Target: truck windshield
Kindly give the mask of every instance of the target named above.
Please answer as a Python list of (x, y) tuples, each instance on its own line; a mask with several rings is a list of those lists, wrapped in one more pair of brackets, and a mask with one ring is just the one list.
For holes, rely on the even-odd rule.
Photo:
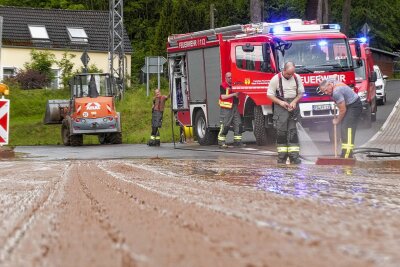
[(278, 52), (279, 64), (281, 71), (285, 62), (289, 61), (293, 61), (297, 67), (296, 70), (299, 73), (310, 73), (316, 71), (335, 71), (333, 72), (347, 71), (353, 67), (351, 54), (347, 42), (343, 39), (314, 39), (310, 40), (303, 40), (289, 41), (293, 44), (289, 49), (285, 51), (284, 55), (280, 51)]
[[(354, 69), (355, 73), (355, 77), (357, 81), (365, 80), (366, 78), (366, 73), (364, 65), (365, 66), (364, 60), (361, 61), (361, 66), (357, 68)], [(354, 61), (354, 65), (358, 65), (355, 63)]]

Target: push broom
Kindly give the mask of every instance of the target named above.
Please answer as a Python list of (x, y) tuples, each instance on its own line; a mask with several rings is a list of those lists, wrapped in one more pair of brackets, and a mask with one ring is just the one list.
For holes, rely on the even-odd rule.
[[(333, 126), (334, 145), (333, 150), (334, 148), (334, 157), (318, 157), (315, 164), (318, 165), (351, 165), (349, 166), (355, 165), (355, 159), (353, 158), (344, 158), (338, 157), (337, 152), (337, 126), (335, 123)], [(337, 115), (336, 105), (334, 105), (334, 119), (335, 117), (336, 119)]]

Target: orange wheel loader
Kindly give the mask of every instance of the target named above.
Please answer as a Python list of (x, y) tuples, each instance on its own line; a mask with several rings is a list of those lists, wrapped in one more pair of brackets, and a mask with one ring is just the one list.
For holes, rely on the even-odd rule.
[(115, 105), (115, 91), (110, 74), (91, 73), (77, 74), (71, 79), (70, 84), (71, 96), (70, 100), (49, 100), (46, 107), (45, 124), (62, 123), (61, 136), (63, 144), (67, 146), (81, 146), (83, 143), (83, 135), (97, 135), (99, 140), (100, 144), (122, 144), (121, 124), (120, 115), (116, 110)]

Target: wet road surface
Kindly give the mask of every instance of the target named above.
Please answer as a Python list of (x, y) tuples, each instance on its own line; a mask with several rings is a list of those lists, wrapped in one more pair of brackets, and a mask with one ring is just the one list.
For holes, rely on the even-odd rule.
[(0, 161), (0, 266), (250, 266), (399, 266), (400, 260), (400, 168), (399, 164), (349, 167), (316, 166), (311, 164), (296, 166), (276, 166), (274, 157), (234, 157), (220, 156), (211, 160), (149, 159), (131, 159), (76, 161), (72, 160), (58, 161)]

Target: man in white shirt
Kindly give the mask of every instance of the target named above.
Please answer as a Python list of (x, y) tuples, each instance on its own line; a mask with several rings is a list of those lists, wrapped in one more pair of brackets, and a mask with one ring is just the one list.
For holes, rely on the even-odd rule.
[(295, 64), (292, 62), (286, 62), (283, 71), (277, 74), (271, 79), (267, 93), (267, 95), (274, 103), (274, 113), (273, 118), (277, 133), (278, 164), (286, 163), (287, 157), (289, 157), (291, 164), (300, 164), (301, 162), (299, 154), (300, 148), (296, 124), (300, 118), (298, 103), (304, 94), (304, 86), (302, 83), (300, 76), (295, 73)]

